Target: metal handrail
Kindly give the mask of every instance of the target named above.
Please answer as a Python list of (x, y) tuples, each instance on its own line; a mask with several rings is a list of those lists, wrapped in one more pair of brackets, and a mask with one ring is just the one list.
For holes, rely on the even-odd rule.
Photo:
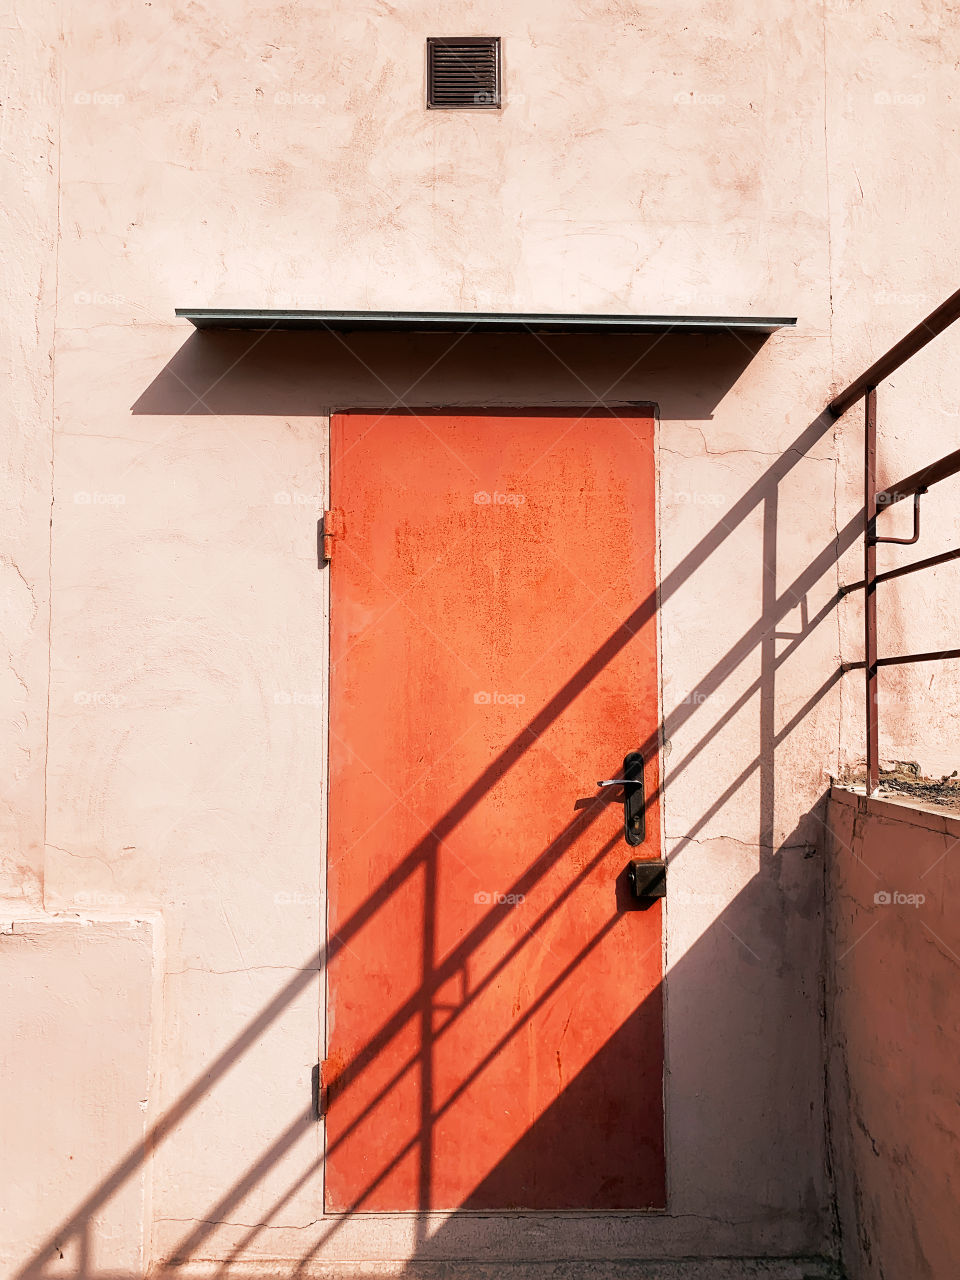
[[(931, 486), (960, 472), (960, 449), (950, 453), (879, 493), (876, 487), (877, 418), (877, 386), (960, 317), (960, 289), (874, 363), (831, 402), (827, 409), (836, 418), (862, 398), (865, 404), (864, 435), (864, 579), (839, 588), (841, 597), (855, 590), (865, 590), (864, 625), (864, 660), (840, 664), (843, 673), (862, 668), (865, 672), (866, 765), (866, 795), (875, 794), (879, 784), (879, 720), (877, 698), (877, 675), (879, 667), (960, 658), (960, 649), (881, 657), (877, 653), (876, 587), (880, 583), (960, 558), (960, 547), (880, 574), (876, 572), (876, 546), (882, 542), (915, 543), (920, 537), (920, 498)], [(914, 500), (914, 535), (907, 540), (877, 536), (877, 514), (911, 496)]]
[[(933, 567), (960, 558), (960, 547), (950, 551), (909, 563), (905, 565), (876, 575), (874, 581), (880, 583), (920, 570)], [(841, 586), (840, 595), (842, 596), (865, 586), (864, 580)]]
[(878, 507), (886, 508), (906, 498), (921, 494), (933, 485), (960, 472), (960, 449), (941, 458), (907, 477), (896, 484), (877, 494)]
[(870, 390), (878, 385), (955, 321), (960, 315), (960, 290), (958, 290), (882, 356), (842, 392), (837, 395), (827, 408), (835, 418), (840, 416)]

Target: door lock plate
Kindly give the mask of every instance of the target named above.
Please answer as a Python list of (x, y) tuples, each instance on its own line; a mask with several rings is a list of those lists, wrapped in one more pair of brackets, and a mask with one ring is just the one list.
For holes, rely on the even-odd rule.
[(666, 864), (664, 860), (654, 859), (632, 859), (627, 865), (627, 877), (632, 893), (636, 898), (644, 900), (666, 897)]

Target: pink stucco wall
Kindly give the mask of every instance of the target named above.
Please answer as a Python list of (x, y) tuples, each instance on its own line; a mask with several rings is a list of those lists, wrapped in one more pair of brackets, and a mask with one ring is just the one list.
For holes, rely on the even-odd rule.
[[(9, 985), (21, 1053), (53, 1090), (99, 1073), (110, 1001), (111, 1088), (48, 1115), (38, 1091), (0, 1102), (44, 1135), (35, 1195), (3, 1224), (0, 1254), (13, 1272), (41, 1254), (64, 1275), (133, 1269), (171, 1257), (322, 1265), (474, 1257), (595, 1257), (817, 1254), (834, 1247), (824, 1139), (820, 1025), (824, 798), (829, 776), (859, 753), (858, 686), (840, 696), (839, 658), (859, 656), (858, 601), (835, 605), (840, 576), (856, 576), (859, 424), (853, 412), (836, 427), (821, 412), (831, 393), (955, 286), (951, 83), (960, 35), (922, 2), (890, 15), (878, 1), (806, 11), (787, 4), (650, 6), (576, 0), (389, 6), (376, 2), (292, 7), (222, 0), (118, 6), (15, 2), (13, 76), (3, 111), (8, 269), (0, 318), (11, 397), (2, 428), (12, 502), (0, 509), (4, 628), (2, 952), (16, 939), (18, 981)], [(479, 1219), (323, 1218), (316, 1167), (323, 1135), (304, 1118), (321, 1052), (326, 590), (315, 556), (315, 520), (325, 498), (328, 412), (337, 406), (384, 406), (409, 395), (422, 405), (657, 403), (666, 840), (672, 870), (666, 940), (668, 1213), (636, 1219)], [(798, 314), (800, 327), (756, 349), (734, 337), (642, 341), (469, 339), (450, 352), (438, 338), (198, 337), (172, 311), (183, 305)], [(945, 450), (958, 394), (949, 337), (883, 399), (882, 461), (892, 477)], [(502, 34), (508, 103), (502, 113), (427, 113), (422, 106), (423, 41), (428, 34)], [(949, 673), (903, 675), (884, 750), (948, 760), (957, 686)], [(947, 578), (926, 587), (934, 621), (949, 627)], [(894, 593), (890, 625), (907, 633), (919, 611)], [(30, 984), (50, 992), (58, 964), (71, 978), (48, 1012)], [(940, 550), (954, 523), (946, 497), (929, 534)], [(66, 1153), (74, 1155), (69, 1180), (46, 1175)]]
[(957, 916), (959, 819), (834, 789), (829, 807), (827, 996), (830, 1127), (845, 1262), (850, 1280), (880, 1280), (885, 1276), (909, 1276), (913, 1280), (940, 1280), (955, 1273), (958, 1244), (955, 1189), (960, 1178), (960, 1146), (957, 1129), (956, 1064), (960, 1050), (957, 985), (960, 944)]

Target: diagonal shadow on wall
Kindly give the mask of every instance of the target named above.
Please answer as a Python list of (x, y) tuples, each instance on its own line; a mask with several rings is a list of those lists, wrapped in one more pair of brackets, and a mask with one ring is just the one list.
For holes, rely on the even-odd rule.
[[(703, 932), (667, 974), (672, 1014), (673, 1106), (685, 1113), (676, 1130), (695, 1145), (701, 1160), (734, 1180), (742, 1157), (731, 1135), (751, 1132), (758, 1122), (752, 1097), (769, 1093), (769, 1072), (779, 1072), (783, 1089), (798, 1089), (813, 1102), (821, 1087), (818, 1038), (820, 993), (815, 989), (796, 999), (805, 974), (782, 968), (783, 937), (792, 934), (792, 954), (817, 953), (821, 945), (822, 863), (795, 846), (769, 859)], [(480, 1180), (463, 1205), (440, 1225), (424, 1222), (410, 1267), (469, 1255), (477, 1240), (478, 1209), (524, 1204), (531, 1161), (547, 1140), (557, 1152), (558, 1170), (583, 1159), (602, 1178), (604, 1145), (610, 1138), (615, 1117), (596, 1114), (594, 1082), (621, 1053), (635, 1051), (638, 1037), (657, 1035), (663, 995), (659, 987), (557, 1096), (521, 1141)], [(301, 1186), (319, 1182), (323, 1161), (312, 1161), (251, 1228), (225, 1228), (251, 1190), (299, 1137), (317, 1122), (311, 1106), (213, 1204), (197, 1207), (198, 1222), (167, 1255), (171, 1267), (220, 1258), (224, 1266), (257, 1256), (254, 1249)], [(56, 1233), (56, 1244), (39, 1251), (17, 1275), (25, 1278), (68, 1276), (83, 1280), (133, 1280), (133, 1273), (119, 1274), (97, 1266), (97, 1214), (102, 1205), (148, 1153), (139, 1148)], [(315, 1241), (289, 1269), (309, 1271), (311, 1263), (364, 1208), (363, 1195), (345, 1213), (315, 1222)], [(811, 1105), (808, 1133), (778, 1132), (776, 1116), (762, 1119), (769, 1143), (805, 1141), (814, 1150), (822, 1141), (819, 1116)], [(797, 1232), (815, 1239), (824, 1207), (808, 1189), (802, 1189), (797, 1211)], [(703, 1065), (707, 1062), (716, 1090), (737, 1101), (737, 1110), (719, 1115), (701, 1099)], [(790, 1028), (792, 1045), (798, 1043), (797, 1016), (802, 1016), (809, 1033), (807, 1058), (774, 1054), (777, 1038)], [(368, 1185), (371, 1191), (404, 1152), (377, 1153)], [(718, 989), (713, 976), (719, 971), (736, 973), (737, 981)], [(247, 1031), (262, 1027), (277, 1003), (273, 1001)], [(502, 1259), (515, 1257), (506, 1233), (502, 1233)], [(612, 889), (610, 926), (617, 920), (616, 891)], [(440, 1121), (449, 1099), (440, 1102), (430, 1124)], [(638, 1177), (649, 1153), (637, 1150)], [(513, 1231), (532, 1215), (511, 1219)], [(486, 1055), (491, 1061), (500, 1046), (491, 1043)], [(417, 1135), (416, 1141), (432, 1141), (428, 1133)], [(531, 1252), (532, 1260), (543, 1261), (543, 1253)], [(474, 1074), (482, 1079), (483, 1061)]]
[[(798, 1087), (808, 1087), (815, 1062), (771, 1062), (767, 1037), (795, 1008), (797, 975), (780, 972), (776, 959), (784, 931), (800, 929), (810, 947), (819, 946), (820, 874), (815, 863), (794, 866), (795, 878), (783, 881), (785, 860), (805, 859), (818, 814), (780, 849), (772, 839), (776, 751), (838, 680), (833, 670), (779, 731), (773, 715), (777, 668), (831, 615), (837, 599), (830, 600), (777, 650), (777, 626), (860, 534), (860, 519), (855, 517), (783, 591), (776, 587), (777, 487), (805, 453), (821, 440), (833, 422), (826, 414), (816, 419), (678, 564), (660, 584), (660, 600), (668, 599), (756, 509), (764, 513), (763, 607), (761, 615), (699, 685), (718, 690), (751, 654), (761, 654), (761, 673), (724, 715), (666, 775), (665, 788), (704, 751), (736, 711), (759, 694), (760, 726), (757, 755), (723, 794), (705, 797), (705, 810), (680, 841), (681, 850), (750, 776), (761, 775), (758, 844), (767, 853), (756, 876), (690, 946), (669, 974), (675, 1061), (672, 1090), (676, 1106), (690, 1108), (678, 1122), (682, 1131), (697, 1130), (705, 1158), (722, 1164), (730, 1157), (720, 1149), (739, 1123), (752, 1124), (744, 1090), (744, 1115), (723, 1117), (722, 1129), (699, 1109), (692, 1084), (704, 1061), (728, 1073), (781, 1071)], [(297, 996), (318, 981), (315, 976), (421, 865), (428, 851), (425, 843), (414, 848), (321, 952), (312, 957), (151, 1128), (144, 1141), (125, 1155), (69, 1218), (60, 1224), (18, 1273), (20, 1280), (53, 1274), (107, 1280), (96, 1264), (96, 1217), (103, 1205), (130, 1179), (227, 1072), (283, 1014)], [(317, 1125), (316, 1106), (311, 1105), (210, 1204), (196, 1206), (196, 1224), (169, 1254), (178, 1263), (201, 1258), (242, 1258), (302, 1186), (320, 1177), (321, 1161), (308, 1166), (254, 1226), (223, 1236), (223, 1224), (300, 1136)], [(639, 602), (584, 668), (572, 675), (523, 733), (483, 772), (442, 821), (450, 828), (522, 756), (525, 749), (658, 607), (656, 595)], [(465, 1206), (438, 1232), (418, 1231), (417, 1258), (449, 1256), (471, 1223), (470, 1205), (523, 1186), (530, 1134), (480, 1181)], [(568, 1083), (536, 1124), (556, 1136), (579, 1115), (594, 1161), (602, 1166), (603, 1120), (589, 1123), (590, 1072), (602, 1069), (604, 1053), (620, 1050), (616, 1034), (584, 1072)], [(597, 810), (586, 809), (517, 879), (513, 892), (535, 883), (564, 851), (565, 837), (589, 824)], [(736, 989), (717, 991), (711, 981), (718, 948), (733, 949), (745, 979)], [(318, 1225), (318, 1240), (302, 1255), (304, 1268), (363, 1205), (362, 1199), (346, 1214)], [(396, 1018), (416, 1018), (449, 974), (441, 965)], [(494, 907), (462, 945), (467, 954), (500, 927), (504, 913)], [(698, 703), (685, 701), (666, 714), (659, 736), (670, 736), (697, 713)], [(152, 387), (137, 412), (175, 412), (167, 384)], [(350, 1067), (355, 1075), (391, 1040), (392, 1028), (386, 1024)], [(633, 1014), (635, 1029), (660, 1017), (661, 991)], [(798, 1212), (814, 1235), (821, 1206), (814, 1195)], [(812, 1044), (820, 1034), (815, 992), (806, 994)], [(436, 1117), (427, 1116), (416, 1140), (427, 1148)], [(220, 412), (252, 412), (248, 401), (240, 411), (227, 398)], [(416, 1055), (400, 1072), (422, 1067), (422, 1055)], [(341, 1096), (352, 1080), (348, 1072), (337, 1081)], [(751, 1044), (769, 1051), (754, 1058), (746, 1050)], [(810, 1141), (818, 1141), (812, 1114)]]

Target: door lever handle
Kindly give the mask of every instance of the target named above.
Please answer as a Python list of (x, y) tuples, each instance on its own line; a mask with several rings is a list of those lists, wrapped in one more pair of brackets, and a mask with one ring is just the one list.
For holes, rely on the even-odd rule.
[(619, 785), (624, 786), (624, 837), (627, 845), (636, 846), (642, 844), (645, 838), (645, 799), (644, 762), (642, 752), (629, 752), (623, 761), (623, 777), (597, 781), (598, 788)]

